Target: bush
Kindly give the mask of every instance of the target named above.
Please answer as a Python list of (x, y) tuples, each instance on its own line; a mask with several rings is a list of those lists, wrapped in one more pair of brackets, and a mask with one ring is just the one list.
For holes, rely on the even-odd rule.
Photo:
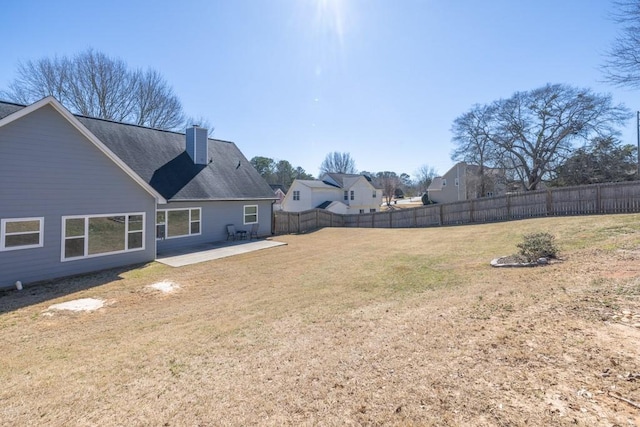
[(421, 198), (423, 205), (428, 205), (433, 204), (436, 203), (429, 199), (428, 193), (424, 193)]
[(517, 245), (520, 250), (520, 255), (527, 259), (528, 262), (534, 262), (543, 257), (546, 258), (557, 258), (558, 249), (557, 248), (554, 241), (555, 237), (549, 233), (533, 233), (531, 234), (524, 235), (523, 242)]

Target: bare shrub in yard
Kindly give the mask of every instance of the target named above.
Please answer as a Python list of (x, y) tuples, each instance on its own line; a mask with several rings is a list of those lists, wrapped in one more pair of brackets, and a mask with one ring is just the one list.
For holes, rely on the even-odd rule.
[(524, 241), (516, 245), (520, 249), (519, 254), (525, 258), (526, 258), (527, 262), (533, 262), (541, 258), (557, 258), (558, 249), (555, 244), (555, 237), (549, 233), (543, 232), (538, 233), (533, 233), (524, 235), (523, 240)]

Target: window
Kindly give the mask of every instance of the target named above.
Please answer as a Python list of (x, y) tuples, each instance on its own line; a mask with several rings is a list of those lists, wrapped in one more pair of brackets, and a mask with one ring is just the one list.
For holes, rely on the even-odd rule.
[(447, 185), (446, 179), (442, 179), (442, 185), (443, 187)]
[(364, 212), (365, 214), (364, 209), (360, 209), (359, 212), (360, 214), (364, 214)]
[(0, 225), (0, 251), (35, 248), (43, 246), (43, 224), (44, 218), (41, 217), (37, 218), (2, 219)]
[(455, 186), (459, 186), (459, 179), (457, 178), (455, 178)]
[(375, 208), (371, 208), (370, 211), (370, 213), (375, 213), (376, 211), (376, 209)]
[(162, 210), (158, 210), (156, 214), (156, 238), (159, 239), (164, 239), (166, 236), (166, 211)]
[(295, 201), (299, 201), (300, 199), (300, 191), (296, 190), (294, 190), (293, 193), (293, 200)]
[(372, 198), (376, 198), (377, 194), (376, 195), (376, 190), (373, 190), (372, 193)]
[(348, 199), (348, 192), (346, 189), (344, 192), (344, 200), (347, 201)]
[(124, 214), (89, 216), (79, 216), (63, 217), (62, 261), (69, 260), (144, 249), (144, 213), (135, 213), (133, 214)]
[(201, 234), (201, 208), (190, 208), (188, 209), (180, 209), (158, 210), (156, 216), (156, 238), (159, 239), (181, 237)]
[(352, 200), (353, 201), (355, 197), (355, 192), (356, 191), (352, 190), (350, 192), (350, 200)]
[(244, 224), (253, 224), (258, 222), (258, 206), (256, 205), (245, 205), (244, 208)]
[(487, 192), (486, 195), (486, 197), (493, 197), (494, 193), (492, 192)]

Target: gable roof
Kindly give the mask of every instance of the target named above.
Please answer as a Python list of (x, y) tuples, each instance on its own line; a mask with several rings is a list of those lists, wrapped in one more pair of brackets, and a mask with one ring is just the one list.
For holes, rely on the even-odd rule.
[(185, 134), (154, 129), (93, 118), (79, 117), (80, 121), (106, 144), (121, 158), (168, 200), (175, 201), (198, 200), (243, 200), (276, 199), (274, 192), (245, 157), (233, 142), (208, 138), (208, 156), (212, 161), (206, 165), (195, 164), (185, 150), (186, 144)]
[[(339, 187), (331, 183), (323, 181), (317, 180), (301, 180), (297, 179), (293, 182), (299, 184), (304, 185), (310, 188), (320, 188), (337, 189), (341, 187)], [(290, 189), (293, 187), (293, 183), (292, 186)]]
[(315, 208), (319, 209), (325, 209), (334, 202), (332, 201), (326, 201), (320, 204)]
[(0, 102), (0, 128), (19, 119), (43, 107), (48, 105), (52, 107), (59, 113), (74, 127), (122, 170), (128, 175), (157, 200), (158, 203), (165, 203), (166, 201), (163, 196), (152, 187), (149, 183), (144, 180), (94, 135), (72, 114), (54, 98), (49, 96), (28, 106), (10, 103)]
[(288, 190), (284, 185), (280, 184), (269, 184), (270, 188), (275, 192), (277, 192), (279, 189), (285, 195)]
[(320, 179), (325, 182), (339, 186), (340, 188), (344, 188), (349, 185), (348, 182), (349, 181), (363, 177), (363, 175), (355, 174), (331, 173), (325, 173)]
[(374, 188), (379, 188), (374, 185), (374, 183), (370, 176), (359, 174), (354, 174), (332, 173), (325, 173), (320, 179), (324, 182), (332, 185), (336, 185), (342, 188), (346, 188), (351, 186), (359, 179), (363, 178)]
[[(66, 118), (120, 166), (159, 198), (159, 203), (164, 203), (168, 200), (175, 201), (200, 200), (272, 200), (277, 199), (270, 187), (250, 164), (234, 143), (208, 138), (208, 154), (212, 161), (209, 165), (199, 165), (194, 163), (186, 152), (186, 138), (184, 134), (82, 116), (74, 116), (53, 98), (49, 97), (27, 107), (14, 104), (0, 102), (0, 127), (6, 119), (24, 115), (36, 108), (36, 104), (51, 104), (58, 110), (62, 109)], [(4, 113), (9, 115), (2, 119)]]

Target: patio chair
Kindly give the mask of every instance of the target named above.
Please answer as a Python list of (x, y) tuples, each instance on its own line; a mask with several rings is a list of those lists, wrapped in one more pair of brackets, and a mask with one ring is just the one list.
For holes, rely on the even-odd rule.
[(258, 233), (259, 225), (258, 223), (254, 223), (251, 228), (249, 234), (249, 239), (250, 241), (252, 237), (255, 237), (257, 240), (258, 238)]
[(235, 240), (236, 238), (236, 233), (235, 226), (231, 224), (230, 224), (226, 226), (227, 228), (227, 240)]
[(241, 239), (239, 240), (246, 239), (247, 237), (247, 231), (245, 230), (236, 230), (234, 225), (233, 224), (229, 224), (228, 226), (227, 224), (227, 240), (234, 240)]

